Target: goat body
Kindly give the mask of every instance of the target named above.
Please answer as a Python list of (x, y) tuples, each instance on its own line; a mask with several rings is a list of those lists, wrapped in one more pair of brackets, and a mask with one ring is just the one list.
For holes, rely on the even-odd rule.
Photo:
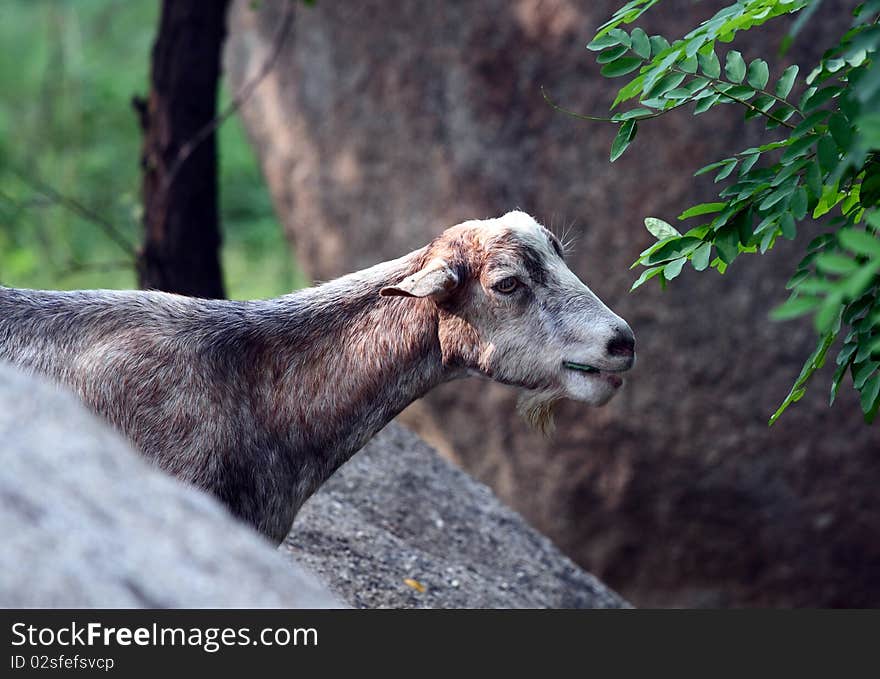
[(412, 256), (274, 300), (241, 302), (193, 299), (159, 292), (74, 291), (62, 292), (0, 288), (0, 358), (73, 388), (92, 409), (118, 427), (148, 457), (165, 470), (216, 495), (232, 512), (272, 539), (283, 540), (299, 507), (323, 481), (401, 410), (449, 375), (441, 366), (435, 310), (429, 300), (382, 299), (378, 290), (407, 273)]

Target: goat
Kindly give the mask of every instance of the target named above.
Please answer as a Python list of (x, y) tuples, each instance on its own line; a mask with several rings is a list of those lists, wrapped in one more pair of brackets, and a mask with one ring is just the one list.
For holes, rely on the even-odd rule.
[(0, 287), (0, 358), (72, 388), (91, 409), (108, 420), (160, 468), (215, 495), (236, 515), (274, 541), (284, 540), (301, 505), (324, 481), (400, 411), (441, 382), (476, 374), (524, 389), (523, 410), (537, 425), (546, 424), (552, 403), (564, 397), (602, 406), (623, 383), (619, 374), (634, 365), (634, 336), (625, 322), (606, 307), (565, 265), (559, 240), (524, 212), (511, 212), (497, 219), (473, 220), (450, 228), (428, 245), (405, 256), (280, 298), (257, 301), (204, 300), (153, 291), (37, 291)]

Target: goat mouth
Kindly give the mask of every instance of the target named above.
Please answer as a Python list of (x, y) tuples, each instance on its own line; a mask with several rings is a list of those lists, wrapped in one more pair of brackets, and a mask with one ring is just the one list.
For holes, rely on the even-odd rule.
[(601, 371), (599, 369), (593, 366), (586, 364), (579, 363), (568, 361), (564, 361), (563, 364), (565, 368), (576, 371), (588, 373), (598, 373)]
[(602, 369), (586, 364), (568, 361), (564, 361), (563, 366), (567, 369), (585, 374), (597, 378), (606, 382), (614, 389), (621, 387), (624, 381), (622, 377), (616, 373), (623, 372), (625, 370), (612, 370)]

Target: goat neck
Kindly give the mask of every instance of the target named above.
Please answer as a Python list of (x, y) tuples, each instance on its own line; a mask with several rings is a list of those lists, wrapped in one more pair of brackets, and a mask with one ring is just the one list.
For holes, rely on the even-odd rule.
[(290, 449), (305, 452), (317, 465), (304, 494), (305, 498), (405, 407), (454, 374), (443, 363), (438, 332), (438, 309), (432, 300), (380, 297), (379, 290), (390, 282), (411, 272), (420, 260), (420, 250), (400, 259), (387, 262), (275, 301), (281, 312), (267, 315), (266, 338), (284, 338), (272, 351), (273, 369), (263, 372), (268, 382), (262, 390), (268, 400), (264, 409), (273, 428), (290, 436)]

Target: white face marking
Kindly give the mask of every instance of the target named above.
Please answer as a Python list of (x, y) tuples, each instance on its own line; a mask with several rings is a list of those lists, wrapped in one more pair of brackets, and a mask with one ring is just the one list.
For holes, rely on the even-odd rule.
[[(614, 339), (632, 334), (625, 321), (613, 312), (570, 270), (554, 247), (551, 234), (525, 212), (509, 212), (500, 218), (466, 223), (487, 253), (486, 263), (481, 274), (481, 286), (475, 286), (467, 318), (483, 340), (479, 354), (480, 370), (494, 379), (541, 393), (548, 399), (568, 398), (601, 406), (612, 397), (623, 380), (616, 374), (632, 367), (635, 354), (614, 350)], [(499, 281), (507, 281), (512, 277), (518, 281), (518, 288), (508, 295), (500, 292)]]

